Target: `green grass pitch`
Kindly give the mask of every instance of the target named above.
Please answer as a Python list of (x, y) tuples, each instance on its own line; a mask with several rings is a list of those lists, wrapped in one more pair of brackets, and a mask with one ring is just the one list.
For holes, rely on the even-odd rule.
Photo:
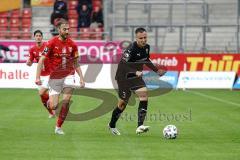
[[(111, 116), (110, 112), (98, 118), (87, 121), (68, 121), (64, 123), (63, 128), (65, 135), (59, 136), (54, 134), (55, 119), (48, 119), (48, 115), (41, 104), (36, 90), (10, 89), (0, 89), (0, 160), (7, 160), (87, 160), (145, 160), (156, 160), (160, 159), (165, 160), (239, 160), (240, 156), (240, 92), (227, 90), (200, 90), (172, 91), (164, 95), (150, 98), (149, 103), (148, 116), (145, 124), (151, 126), (150, 130), (147, 134), (137, 135), (135, 133), (137, 120), (136, 119), (137, 107), (138, 103), (133, 106), (128, 106), (117, 124), (122, 136), (114, 136), (110, 134), (107, 128), (107, 124)], [(70, 109), (72, 113), (76, 113), (85, 112), (93, 109), (92, 106), (96, 106), (102, 102), (93, 98), (73, 96), (73, 103)], [(162, 130), (166, 124), (175, 124), (179, 130), (179, 134), (176, 140), (165, 140), (162, 135)], [(115, 95), (115, 91), (106, 91)]]

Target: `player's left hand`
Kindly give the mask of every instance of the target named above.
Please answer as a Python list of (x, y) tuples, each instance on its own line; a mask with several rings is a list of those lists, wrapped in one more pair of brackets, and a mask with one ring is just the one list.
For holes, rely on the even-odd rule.
[(80, 87), (83, 88), (85, 87), (85, 82), (81, 80), (80, 83)]
[(157, 72), (159, 76), (163, 76), (166, 72), (166, 70), (161, 69), (160, 68)]
[(38, 77), (35, 81), (36, 86), (37, 85), (41, 85), (42, 84), (40, 79)]

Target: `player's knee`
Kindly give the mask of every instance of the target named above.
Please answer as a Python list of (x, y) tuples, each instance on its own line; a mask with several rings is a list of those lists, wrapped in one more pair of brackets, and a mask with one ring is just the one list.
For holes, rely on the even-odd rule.
[(62, 102), (62, 105), (67, 104), (69, 104), (71, 100), (71, 97), (66, 97), (62, 100), (61, 104)]
[(122, 100), (121, 99), (118, 103), (118, 108), (123, 111), (126, 107), (127, 103), (126, 101)]
[(42, 96), (46, 93), (40, 90), (39, 91), (39, 95)]
[(63, 100), (65, 103), (69, 103), (69, 102), (71, 99), (72, 95), (70, 94), (66, 94), (64, 95), (63, 96)]
[(57, 110), (57, 105), (50, 105), (49, 109), (50, 108), (52, 110)]
[(50, 101), (49, 106), (50, 109), (53, 110), (57, 110), (58, 105), (55, 105), (54, 103)]
[(48, 94), (47, 90), (43, 89), (39, 90), (39, 95), (41, 96), (47, 93)]
[(148, 97), (147, 94), (145, 94), (140, 96), (139, 95), (139, 100), (142, 101), (148, 101)]
[(138, 89), (135, 93), (136, 93), (140, 101), (147, 101), (148, 100), (148, 96), (146, 87)]

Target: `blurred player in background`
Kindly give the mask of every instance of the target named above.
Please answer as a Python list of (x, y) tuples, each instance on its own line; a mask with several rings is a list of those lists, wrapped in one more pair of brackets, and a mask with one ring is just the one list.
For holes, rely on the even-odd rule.
[[(39, 90), (39, 94), (41, 98), (41, 100), (46, 109), (48, 110), (49, 114), (49, 118), (51, 118), (55, 116), (54, 111), (51, 110), (48, 105), (49, 101), (48, 87), (48, 83), (50, 71), (48, 66), (48, 62), (47, 59), (44, 63), (43, 67), (40, 74), (41, 86), (40, 84), (38, 88)], [(32, 66), (34, 59), (37, 63), (45, 47), (46, 43), (43, 42), (43, 34), (41, 30), (37, 30), (34, 32), (34, 36), (36, 44), (29, 50), (29, 58), (26, 63), (28, 66)]]
[(40, 77), (40, 71), (43, 65), (43, 62), (47, 59), (49, 59), (50, 70), (51, 70), (49, 82), (50, 107), (50, 109), (56, 110), (59, 104), (59, 97), (61, 92), (63, 93), (60, 113), (59, 113), (55, 129), (55, 134), (61, 134), (59, 135), (65, 134), (61, 128), (68, 113), (69, 109), (69, 104), (75, 84), (75, 78), (74, 76), (75, 70), (80, 78), (80, 87), (84, 87), (85, 84), (83, 78), (82, 72), (80, 67), (78, 64), (78, 52), (77, 45), (69, 37), (69, 25), (67, 21), (63, 20), (58, 23), (58, 29), (59, 35), (54, 37), (50, 40), (48, 42), (40, 59), (37, 67), (36, 80), (36, 84), (41, 84)]
[(161, 77), (165, 72), (165, 70), (159, 69), (155, 66), (153, 64), (150, 60), (150, 47), (147, 43), (147, 31), (143, 28), (137, 28), (135, 32), (136, 41), (132, 43), (129, 47), (125, 49), (117, 70), (115, 79), (117, 80), (118, 88), (118, 92), (120, 99), (116, 108), (113, 110), (111, 120), (109, 124), (109, 129), (113, 135), (120, 135), (120, 133), (116, 127), (116, 123), (122, 113), (126, 107), (132, 91), (137, 95), (140, 101), (138, 111), (138, 122), (136, 132), (138, 134), (146, 132), (149, 130), (149, 126), (144, 126), (143, 124), (147, 113), (148, 101), (147, 89), (145, 83), (142, 78), (143, 72), (143, 65), (145, 65), (152, 70), (157, 73)]

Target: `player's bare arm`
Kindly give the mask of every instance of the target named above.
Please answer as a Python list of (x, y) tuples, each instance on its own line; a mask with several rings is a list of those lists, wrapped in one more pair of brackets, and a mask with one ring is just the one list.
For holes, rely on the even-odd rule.
[(148, 59), (147, 63), (145, 63), (147, 67), (154, 71), (155, 72), (160, 76), (162, 76), (166, 73), (166, 69), (160, 66), (159, 68), (159, 66), (157, 67), (152, 63), (150, 59)]
[(82, 87), (82, 89), (85, 85), (84, 78), (82, 72), (82, 71), (79, 64), (78, 63), (78, 58), (75, 58), (74, 62), (75, 68), (76, 71), (80, 78), (80, 87)]
[(85, 82), (84, 81), (82, 72), (80, 66), (76, 68), (76, 71), (80, 78), (80, 87), (82, 87), (82, 89), (85, 85)]
[(36, 78), (35, 82), (37, 85), (41, 85), (40, 76), (41, 71), (43, 67), (44, 59), (45, 61), (45, 56), (41, 56), (37, 65)]

